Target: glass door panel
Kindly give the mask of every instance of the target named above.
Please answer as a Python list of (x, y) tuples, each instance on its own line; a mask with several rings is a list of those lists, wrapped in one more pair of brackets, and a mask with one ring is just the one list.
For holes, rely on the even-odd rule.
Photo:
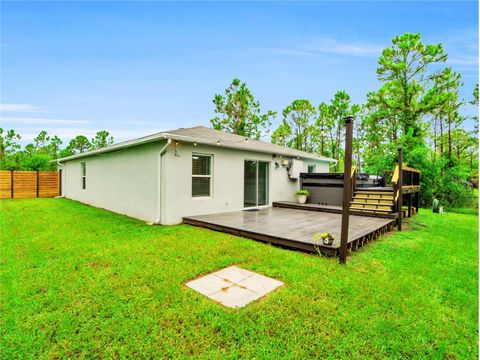
[(244, 166), (244, 207), (251, 207), (268, 204), (269, 182), (269, 163), (256, 161), (246, 160)]
[(267, 205), (268, 203), (268, 172), (269, 164), (266, 162), (259, 162), (258, 164), (257, 189), (258, 187), (257, 194), (257, 205)]
[(257, 187), (257, 183), (256, 179), (257, 175), (257, 161), (245, 161), (244, 168), (244, 207), (249, 207), (256, 206)]

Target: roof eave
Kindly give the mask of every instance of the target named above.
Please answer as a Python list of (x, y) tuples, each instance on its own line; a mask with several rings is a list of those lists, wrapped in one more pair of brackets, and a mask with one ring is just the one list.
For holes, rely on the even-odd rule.
[(230, 143), (220, 143), (216, 140), (208, 141), (204, 139), (196, 139), (192, 137), (167, 133), (163, 133), (154, 137), (138, 141), (133, 141), (130, 143), (121, 143), (107, 147), (87, 152), (66, 157), (52, 160), (52, 162), (57, 162), (68, 161), (91, 156), (115, 151), (160, 140), (170, 139), (183, 142), (204, 144), (205, 145), (217, 146), (234, 149), (255, 152), (265, 153), (314, 160), (332, 163), (337, 163), (338, 161), (334, 159), (315, 156), (316, 155), (308, 156), (302, 154), (298, 155), (292, 155), (287, 152), (277, 151), (274, 152), (270, 150), (246, 148), (245, 147)]
[(334, 159), (319, 157), (312, 154), (312, 156), (296, 155), (289, 154), (288, 152), (275, 151), (260, 149), (256, 149), (246, 148), (240, 145), (229, 143), (224, 143), (216, 141), (217, 140), (208, 141), (204, 139), (196, 139), (191, 137), (183, 136), (172, 134), (165, 133), (165, 135), (173, 140), (208, 145), (223, 147), (253, 152), (258, 152), (285, 156), (292, 157), (296, 157), (300, 158), (317, 160), (319, 161), (332, 162), (336, 163), (338, 161)]
[(57, 159), (51, 160), (51, 162), (57, 162), (73, 160), (80, 158), (91, 156), (99, 154), (111, 152), (135, 146), (153, 142), (168, 139), (164, 135), (156, 137), (130, 143), (129, 144), (125, 143), (120, 143), (116, 145), (112, 145), (108, 147), (98, 149), (83, 153), (73, 155)]

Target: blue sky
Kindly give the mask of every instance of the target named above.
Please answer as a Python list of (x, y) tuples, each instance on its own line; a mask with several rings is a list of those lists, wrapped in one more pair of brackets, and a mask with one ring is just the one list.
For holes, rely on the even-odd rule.
[[(355, 102), (363, 103), (367, 92), (380, 88), (375, 75), (376, 63), (382, 49), (388, 46), (395, 35), (407, 32), (420, 32), (426, 43), (442, 42), (449, 57), (448, 63), (463, 75), (464, 87), (461, 95), (469, 101), (478, 77), (478, 8), (476, 2), (358, 2), (280, 2), (225, 3), (111, 2), (1, 2), (1, 106), (2, 127), (17, 129), (27, 142), (43, 129), (67, 139), (81, 133), (91, 137), (97, 130), (108, 129), (118, 141), (168, 129), (209, 124), (209, 119), (214, 117), (212, 100), (215, 93), (222, 92), (234, 76), (246, 82), (264, 109), (280, 111), (295, 98), (306, 98), (316, 105), (331, 98), (337, 90), (347, 90)], [(467, 106), (465, 113), (472, 113), (476, 110)], [(273, 127), (281, 121), (279, 116)]]

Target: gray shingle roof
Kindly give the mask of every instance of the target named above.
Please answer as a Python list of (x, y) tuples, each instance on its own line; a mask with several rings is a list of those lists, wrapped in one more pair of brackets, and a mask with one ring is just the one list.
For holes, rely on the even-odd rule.
[(248, 139), (242, 136), (208, 128), (203, 126), (197, 126), (190, 128), (182, 128), (174, 130), (161, 132), (136, 139), (122, 142), (99, 149), (59, 159), (57, 161), (64, 161), (112, 151), (160, 140), (165, 139), (194, 143), (212, 145), (255, 152), (269, 153), (279, 155), (327, 161), (328, 162), (336, 162), (336, 160), (326, 157), (266, 142), (252, 139)]

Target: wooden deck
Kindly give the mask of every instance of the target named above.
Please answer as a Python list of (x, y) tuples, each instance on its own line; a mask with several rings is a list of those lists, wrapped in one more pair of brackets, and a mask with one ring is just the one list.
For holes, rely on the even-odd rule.
[[(334, 256), (338, 254), (340, 243), (341, 214), (274, 207), (255, 211), (244, 211), (185, 217), (184, 223), (211, 229), (240, 236), (304, 251), (315, 252), (317, 247), (324, 254)], [(350, 218), (348, 248), (354, 250), (393, 228), (394, 219), (389, 219), (351, 215)], [(314, 234), (329, 232), (334, 236), (335, 240), (331, 246), (324, 245), (321, 241), (314, 241)]]

